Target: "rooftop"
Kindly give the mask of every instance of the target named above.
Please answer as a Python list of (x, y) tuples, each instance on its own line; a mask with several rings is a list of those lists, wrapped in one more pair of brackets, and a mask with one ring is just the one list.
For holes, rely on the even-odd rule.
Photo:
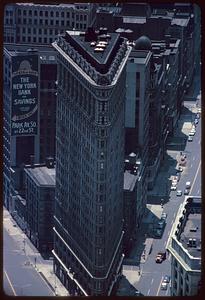
[(171, 22), (171, 25), (175, 25), (182, 26), (184, 27), (188, 25), (189, 19), (190, 18), (173, 18)]
[(124, 173), (124, 190), (131, 191), (133, 191), (137, 180), (138, 176), (135, 175), (130, 173), (130, 172), (126, 170)]
[(100, 33), (95, 35), (94, 31), (91, 32), (89, 38), (86, 38), (86, 34), (81, 34), (81, 32), (79, 32), (67, 31), (67, 34), (65, 38), (72, 46), (78, 50), (81, 55), (85, 55), (85, 53), (89, 54), (90, 58), (95, 60), (97, 64), (102, 64), (106, 65), (111, 54), (117, 43), (119, 44), (119, 40), (120, 38), (119, 34), (115, 33), (110, 34), (104, 33), (100, 34)]
[(28, 175), (35, 181), (37, 185), (42, 186), (50, 186), (55, 187), (55, 177), (56, 171), (55, 173), (55, 168), (48, 168), (45, 166), (41, 166), (43, 167), (26, 168), (25, 170)]
[(40, 53), (46, 52), (50, 52), (54, 53), (55, 52), (52, 46), (44, 45), (37, 45), (36, 43), (35, 47), (32, 47), (31, 44), (15, 44), (15, 46), (12, 44), (8, 44), (4, 43), (4, 49), (5, 49), (10, 52), (11, 55), (14, 56), (19, 54), (20, 53), (26, 54), (31, 53), (33, 52), (31, 51), (36, 51), (36, 50)]
[(181, 230), (182, 228), (181, 233), (178, 237), (178, 239), (182, 244), (183, 247), (188, 250), (188, 251), (192, 256), (197, 257), (201, 256), (201, 203), (198, 198), (193, 198), (189, 197), (188, 199), (192, 199), (187, 205), (185, 204), (184, 216), (186, 217), (184, 225), (182, 220), (181, 220), (180, 224)]

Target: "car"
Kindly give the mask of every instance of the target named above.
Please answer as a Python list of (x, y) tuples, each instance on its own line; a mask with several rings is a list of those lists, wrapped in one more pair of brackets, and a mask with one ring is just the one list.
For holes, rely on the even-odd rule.
[(200, 106), (197, 110), (197, 113), (201, 113), (201, 109)]
[(161, 290), (167, 290), (168, 286), (168, 283), (162, 281), (161, 286)]
[(182, 191), (181, 190), (177, 190), (176, 196), (182, 196)]
[(177, 185), (171, 185), (171, 190), (175, 191), (177, 189)]
[(191, 142), (193, 141), (193, 137), (189, 135), (188, 137), (188, 141)]
[(195, 135), (195, 131), (190, 131), (189, 134), (189, 136), (194, 136)]
[(194, 121), (194, 124), (197, 125), (199, 121), (198, 121), (197, 117)]
[(189, 181), (187, 181), (185, 187), (186, 185), (186, 189), (190, 189), (191, 187), (191, 182)]
[(163, 212), (161, 216), (161, 220), (162, 219), (166, 220), (167, 216), (167, 213)]
[(162, 263), (162, 260), (163, 262), (166, 258), (166, 252), (162, 251), (160, 252), (158, 252), (156, 256), (155, 261), (157, 263)]
[(200, 114), (198, 112), (196, 115), (197, 120), (198, 119), (200, 118)]
[(188, 195), (189, 193), (189, 189), (185, 189), (184, 191), (184, 195)]

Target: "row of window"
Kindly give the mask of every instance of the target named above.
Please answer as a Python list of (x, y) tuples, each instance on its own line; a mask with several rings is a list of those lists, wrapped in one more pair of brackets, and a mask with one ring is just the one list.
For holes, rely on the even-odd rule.
[[(19, 8), (18, 12), (18, 16), (31, 16), (29, 17), (37, 16), (53, 18), (53, 17), (60, 18), (58, 17), (65, 18), (70, 18), (82, 21), (82, 20), (86, 21), (87, 19), (87, 14), (75, 14), (74, 12), (66, 11), (68, 12), (63, 11), (59, 12), (60, 11), (52, 11), (54, 10), (49, 11), (45, 10), (46, 11), (39, 10), (41, 11), (33, 10), (20, 10)], [(8, 15), (7, 11), (6, 10), (6, 15)], [(11, 14), (12, 16), (12, 11)]]

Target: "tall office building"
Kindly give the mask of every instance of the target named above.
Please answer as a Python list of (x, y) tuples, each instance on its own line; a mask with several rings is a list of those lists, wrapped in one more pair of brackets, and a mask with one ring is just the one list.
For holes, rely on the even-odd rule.
[(56, 125), (57, 129), (56, 160), (56, 191), (54, 225), (54, 271), (71, 294), (90, 295), (110, 295), (114, 285), (120, 275), (123, 258), (122, 250), (123, 226), (123, 189), (124, 167), (124, 131), (126, 62), (131, 50), (125, 39), (115, 33), (108, 34), (106, 28), (101, 28), (98, 32), (90, 27), (86, 33), (67, 31), (64, 36), (60, 36), (53, 45), (58, 54), (58, 88)]

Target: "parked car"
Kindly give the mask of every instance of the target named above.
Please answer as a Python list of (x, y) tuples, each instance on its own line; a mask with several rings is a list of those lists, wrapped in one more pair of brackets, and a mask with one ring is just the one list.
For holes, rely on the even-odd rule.
[(190, 189), (191, 187), (191, 182), (189, 181), (187, 181), (185, 187), (186, 185), (186, 189)]
[(166, 220), (167, 216), (167, 213), (163, 212), (161, 216), (161, 220), (162, 219)]
[(190, 131), (189, 134), (189, 136), (194, 136), (195, 135), (195, 131)]
[(155, 259), (156, 263), (162, 263), (162, 261), (166, 259), (166, 252), (162, 251), (160, 252), (158, 252), (156, 258)]
[(197, 120), (199, 119), (195, 118), (194, 123), (196, 125), (197, 125), (199, 121)]
[(177, 189), (177, 185), (171, 185), (171, 190), (175, 191)]
[(182, 196), (182, 191), (181, 190), (177, 190), (176, 196)]
[(189, 193), (189, 189), (185, 189), (184, 191), (184, 195), (188, 195)]
[(188, 141), (191, 142), (193, 141), (193, 137), (189, 135), (188, 137)]

